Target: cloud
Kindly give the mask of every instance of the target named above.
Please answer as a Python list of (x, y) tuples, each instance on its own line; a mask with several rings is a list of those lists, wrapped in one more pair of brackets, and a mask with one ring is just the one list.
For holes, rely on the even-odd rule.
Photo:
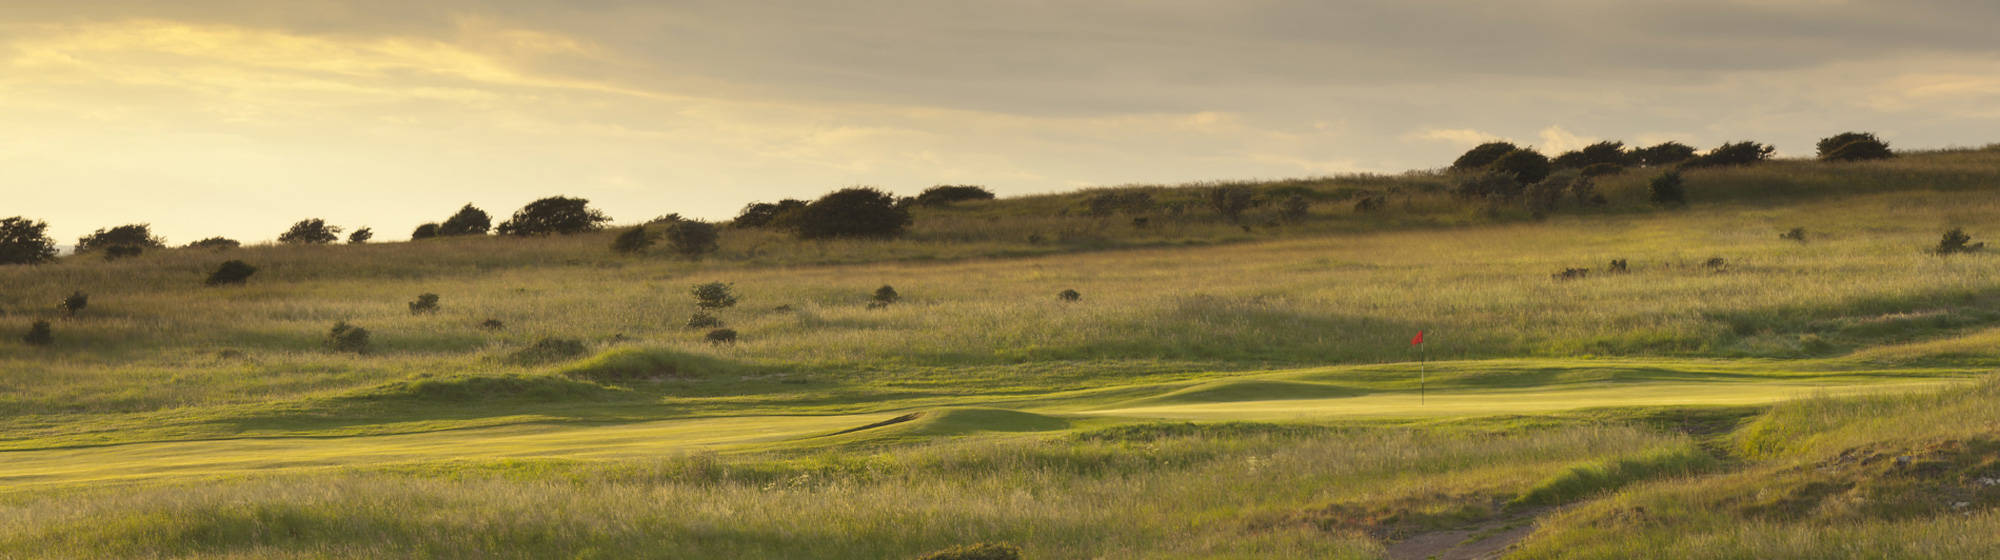
[(1535, 147), (1540, 151), (1551, 155), (1579, 149), (1598, 141), (1598, 139), (1579, 136), (1559, 126), (1550, 126), (1541, 130), (1538, 136), (1541, 142)]
[(1443, 142), (1462, 147), (1469, 147), (1488, 142), (1508, 140), (1497, 135), (1467, 128), (1457, 129), (1431, 129), (1405, 134), (1404, 139)]

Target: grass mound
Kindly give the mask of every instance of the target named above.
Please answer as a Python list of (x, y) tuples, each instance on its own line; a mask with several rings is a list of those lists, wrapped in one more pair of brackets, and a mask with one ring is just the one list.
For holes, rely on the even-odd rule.
[(630, 396), (630, 391), (564, 377), (545, 375), (506, 374), (502, 375), (460, 375), (437, 377), (423, 377), (390, 383), (350, 396), (348, 400), (371, 400), (410, 399), (433, 402), (459, 402), (493, 400), (510, 400), (540, 402), (586, 401), (614, 400)]
[(908, 414), (884, 421), (827, 434), (833, 436), (851, 434), (859, 438), (882, 440), (918, 440), (938, 437), (966, 435), (990, 432), (1041, 432), (1067, 429), (1072, 425), (1068, 420), (1040, 414), (1003, 409), (972, 407), (951, 407)]
[(1337, 398), (1356, 396), (1369, 393), (1363, 390), (1322, 383), (1264, 380), (1234, 380), (1205, 383), (1159, 395), (1135, 400), (1129, 404), (1170, 404), (1278, 400)]
[(697, 378), (722, 374), (742, 373), (750, 369), (744, 365), (717, 358), (662, 348), (625, 348), (605, 352), (560, 370), (561, 374), (569, 377), (605, 382), (676, 378)]
[(1711, 470), (1720, 463), (1714, 458), (1691, 444), (1677, 447), (1653, 449), (1638, 455), (1589, 462), (1573, 466), (1535, 485), (1510, 502), (1509, 506), (1550, 506), (1571, 502), (1595, 494), (1619, 488), (1634, 482), (1655, 478), (1696, 474)]

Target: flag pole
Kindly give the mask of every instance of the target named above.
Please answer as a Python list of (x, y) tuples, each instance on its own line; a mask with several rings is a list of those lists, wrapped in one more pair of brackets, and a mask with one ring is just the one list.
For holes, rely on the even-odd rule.
[(1419, 330), (1412, 342), (1419, 354), (1420, 380), (1419, 394), (1420, 398), (1420, 406), (1426, 405), (1427, 374), (1426, 351), (1423, 350), (1423, 331)]

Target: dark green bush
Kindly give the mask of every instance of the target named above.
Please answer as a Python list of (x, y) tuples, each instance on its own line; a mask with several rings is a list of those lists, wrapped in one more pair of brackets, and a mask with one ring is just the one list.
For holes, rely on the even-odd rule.
[(505, 323), (497, 319), (488, 318), (480, 323), (480, 327), (485, 330), (494, 331), (500, 330), (505, 328)]
[(804, 239), (846, 238), (853, 237), (893, 237), (901, 235), (911, 221), (907, 209), (898, 207), (894, 198), (884, 192), (873, 188), (857, 187), (835, 191), (812, 202), (792, 215), (796, 235)]
[(1310, 201), (1304, 196), (1296, 194), (1287, 197), (1280, 205), (1280, 214), (1284, 219), (1292, 221), (1301, 221), (1309, 217), (1310, 209)]
[(705, 311), (697, 311), (688, 319), (685, 326), (689, 329), (714, 328), (724, 327), (724, 323), (717, 317)]
[(684, 220), (675, 222), (666, 230), (667, 242), (674, 252), (685, 258), (698, 259), (719, 249), (719, 229), (711, 224), (699, 221)]
[(1634, 164), (1636, 159), (1633, 153), (1627, 151), (1623, 143), (1615, 141), (1603, 141), (1588, 146), (1579, 150), (1563, 153), (1551, 161), (1556, 168), (1580, 169), (1596, 165), (1607, 165), (1620, 168)]
[(1219, 215), (1233, 223), (1239, 221), (1242, 214), (1257, 204), (1254, 190), (1246, 186), (1219, 186), (1207, 190), (1205, 198), (1209, 207)]
[(1079, 301), (1081, 297), (1080, 293), (1073, 289), (1065, 289), (1058, 293), (1058, 296), (1061, 301), (1072, 302)]
[(885, 304), (891, 304), (897, 302), (901, 297), (894, 288), (888, 285), (883, 285), (873, 292), (872, 298), (874, 302)]
[(485, 235), (492, 229), (490, 215), (468, 203), (446, 220), (438, 225), (434, 235), (442, 236)]
[(66, 312), (66, 314), (72, 317), (86, 308), (89, 302), (89, 296), (85, 293), (79, 290), (61, 300), (58, 307)]
[(1686, 164), (1693, 167), (1743, 166), (1766, 161), (1774, 151), (1774, 147), (1750, 141), (1726, 143), (1701, 156), (1688, 160)]
[(1976, 252), (1984, 249), (1984, 243), (1971, 243), (1971, 237), (1960, 228), (1953, 228), (1944, 234), (1938, 245), (1932, 249), (1933, 254), (1946, 255)]
[(1503, 156), (1519, 150), (1516, 145), (1506, 142), (1488, 142), (1475, 147), (1469, 150), (1456, 159), (1450, 167), (1451, 171), (1470, 172), (1484, 169), (1489, 165)]
[(0, 220), (0, 264), (40, 264), (55, 260), (57, 253), (53, 239), (45, 234), (48, 223), (30, 220), (17, 216)]
[(738, 332), (732, 329), (723, 328), (712, 330), (704, 335), (704, 340), (712, 344), (734, 344), (738, 339)]
[[(574, 234), (599, 230), (610, 218), (597, 210), (589, 208), (587, 199), (556, 196), (535, 200), (515, 212), (513, 217), (497, 226), (497, 233), (504, 235), (523, 236), (543, 236), (557, 234)], [(443, 234), (442, 225), (438, 233)]]
[(747, 205), (731, 223), (731, 227), (748, 228), (766, 228), (789, 229), (794, 225), (796, 212), (807, 206), (807, 202), (795, 199), (785, 199), (775, 203), (754, 203)]
[(1360, 213), (1370, 213), (1381, 209), (1386, 206), (1386, 198), (1378, 195), (1364, 195), (1357, 200), (1353, 206), (1355, 212)]
[(1532, 150), (1522, 149), (1503, 155), (1488, 166), (1489, 169), (1514, 176), (1521, 184), (1533, 184), (1546, 178), (1552, 171), (1551, 163), (1545, 156)]
[(370, 333), (364, 328), (348, 324), (344, 321), (339, 321), (329, 331), (324, 343), (327, 348), (337, 352), (367, 353), (370, 342)]
[(1495, 172), (1487, 172), (1460, 177), (1452, 189), (1453, 193), (1461, 198), (1500, 199), (1511, 199), (1521, 194), (1524, 189), (1523, 185), (1514, 175)]
[(530, 365), (570, 359), (585, 355), (588, 351), (587, 345), (580, 340), (556, 338), (541, 338), (534, 344), (511, 353), (504, 359), (508, 363), (522, 365)]
[(1657, 205), (1673, 206), (1684, 205), (1686, 201), (1685, 188), (1680, 171), (1668, 171), (1653, 179), (1649, 184), (1650, 201)]
[(984, 200), (991, 200), (995, 198), (995, 194), (980, 186), (962, 185), (939, 185), (925, 190), (916, 197), (914, 203), (920, 206), (932, 207), (945, 206), (958, 202)]
[(977, 544), (960, 546), (931, 553), (922, 556), (917, 560), (1022, 560), (1021, 551), (1011, 544), (979, 543)]
[(413, 241), (433, 238), (438, 237), (438, 232), (441, 226), (436, 223), (426, 223), (417, 227), (412, 233), (411, 238)]
[(1085, 214), (1094, 217), (1107, 217), (1117, 213), (1132, 215), (1144, 214), (1154, 211), (1158, 205), (1151, 193), (1139, 190), (1123, 189), (1119, 190), (1106, 190), (1093, 193), (1085, 199)]
[(694, 286), (690, 293), (695, 297), (697, 306), (702, 309), (720, 309), (734, 306), (738, 300), (732, 292), (732, 285), (720, 282), (712, 282)]
[(190, 243), (185, 247), (218, 250), (224, 250), (237, 248), (241, 246), (240, 242), (235, 240), (222, 237), (211, 237)]
[(22, 341), (27, 344), (33, 346), (47, 346), (53, 343), (52, 329), (50, 323), (45, 320), (38, 320), (32, 324), (29, 331), (22, 337)]
[(1678, 164), (1693, 158), (1698, 150), (1690, 146), (1676, 142), (1669, 141), (1649, 147), (1636, 149), (1631, 152), (1632, 158), (1637, 164), (1645, 166), (1658, 166)]
[(439, 296), (433, 293), (423, 293), (418, 296), (416, 300), (407, 303), (409, 310), (412, 315), (429, 313), (433, 314), (437, 312), (439, 308), (438, 302)]
[(1795, 227), (1780, 235), (1780, 239), (1802, 242), (1807, 241), (1807, 233), (1804, 227)]
[(372, 240), (373, 235), (372, 228), (364, 226), (350, 233), (347, 240), (349, 244), (364, 244)]
[(1871, 133), (1853, 132), (1847, 132), (1819, 140), (1816, 145), (1818, 158), (1825, 161), (1856, 161), (1893, 158), (1894, 154), (1887, 144)]
[(617, 254), (636, 254), (641, 252), (652, 245), (655, 240), (647, 233), (645, 226), (635, 226), (622, 232), (614, 238), (611, 248)]
[(89, 235), (79, 238), (74, 250), (78, 254), (115, 247), (134, 247), (144, 249), (162, 249), (166, 247), (165, 240), (151, 233), (149, 224), (132, 224), (109, 228), (101, 228)]
[(144, 248), (140, 246), (130, 245), (116, 245), (103, 248), (103, 255), (105, 260), (109, 261), (139, 256), (144, 252)]
[(257, 268), (240, 260), (231, 260), (223, 263), (206, 278), (205, 284), (209, 286), (229, 285), (231, 284), (240, 285), (245, 283), (249, 277), (257, 272)]
[(277, 238), (280, 242), (288, 244), (326, 244), (338, 240), (342, 227), (327, 225), (323, 219), (312, 218), (299, 221), (294, 224), (284, 233)]

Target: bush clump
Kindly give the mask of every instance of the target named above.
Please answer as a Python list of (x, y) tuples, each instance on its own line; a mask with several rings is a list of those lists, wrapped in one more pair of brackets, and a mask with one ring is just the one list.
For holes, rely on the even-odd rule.
[(716, 328), (722, 327), (724, 324), (719, 318), (705, 311), (698, 311), (690, 316), (685, 325), (687, 329)]
[(721, 328), (710, 331), (704, 335), (704, 340), (711, 344), (734, 344), (738, 339), (738, 334), (736, 330), (725, 328)]
[(435, 236), (485, 235), (492, 229), (491, 218), (486, 212), (468, 203), (442, 223), (438, 224), (437, 228), (433, 232)]
[(1058, 293), (1059, 300), (1067, 302), (1073, 302), (1081, 300), (1081, 295), (1077, 290), (1071, 289), (1065, 289)]
[(922, 556), (917, 560), (1021, 560), (1022, 556), (1019, 548), (1009, 544), (999, 543), (980, 543), (976, 544), (960, 546), (934, 552)]
[(695, 297), (697, 307), (708, 310), (725, 308), (733, 306), (738, 302), (737, 298), (732, 292), (732, 285), (720, 282), (712, 282), (694, 286), (690, 293)]
[(1116, 213), (1131, 215), (1145, 214), (1154, 210), (1159, 205), (1151, 193), (1139, 190), (1127, 189), (1097, 191), (1085, 199), (1085, 214), (1094, 217), (1108, 217)]
[(1774, 147), (1750, 141), (1723, 144), (1701, 156), (1688, 160), (1685, 164), (1694, 167), (1745, 166), (1767, 160), (1775, 151)]
[(1210, 189), (1206, 192), (1206, 200), (1210, 208), (1218, 214), (1233, 223), (1238, 222), (1242, 214), (1257, 204), (1254, 190), (1245, 186), (1221, 186)]
[(416, 300), (407, 303), (409, 310), (412, 315), (423, 314), (435, 314), (439, 309), (439, 296), (434, 293), (423, 293), (418, 296)]
[(1857, 132), (1845, 132), (1818, 141), (1816, 145), (1818, 158), (1824, 161), (1860, 161), (1893, 158), (1894, 154), (1887, 144), (1871, 133)]
[(1649, 199), (1652, 203), (1664, 206), (1678, 206), (1686, 204), (1685, 186), (1680, 171), (1669, 171), (1653, 179), (1649, 184)]
[(1475, 171), (1483, 169), (1503, 156), (1519, 150), (1517, 146), (1508, 142), (1488, 142), (1477, 146), (1469, 150), (1456, 159), (1450, 167), (1451, 171), (1466, 172)]
[(184, 247), (191, 248), (208, 249), (220, 251), (237, 248), (241, 246), (240, 241), (222, 237), (210, 237), (190, 243)]
[(22, 337), (22, 341), (27, 344), (33, 346), (47, 346), (53, 344), (52, 328), (50, 323), (45, 320), (38, 320), (33, 323), (27, 333)]
[(300, 244), (304, 245), (325, 244), (338, 240), (342, 227), (327, 225), (323, 219), (312, 218), (299, 221), (294, 224), (285, 232), (278, 237), (278, 241), (288, 244)]
[(147, 223), (117, 226), (112, 228), (101, 228), (89, 235), (79, 238), (74, 251), (79, 254), (99, 250), (106, 250), (119, 247), (126, 247), (140, 249), (163, 249), (167, 246), (163, 238), (153, 235)]
[[(610, 218), (598, 210), (589, 208), (587, 199), (556, 196), (537, 200), (516, 211), (512, 218), (500, 224), (496, 229), (498, 234), (517, 236), (544, 236), (556, 234), (568, 235), (599, 230)], [(443, 235), (444, 231), (441, 226), (438, 234)]]
[(569, 359), (584, 355), (589, 351), (587, 345), (580, 340), (549, 337), (540, 339), (534, 344), (511, 353), (505, 359), (507, 363), (524, 365), (544, 363)]
[(932, 207), (947, 206), (958, 202), (987, 200), (995, 199), (995, 194), (981, 186), (961, 185), (939, 185), (922, 191), (915, 199), (915, 204), (919, 206)]
[(140, 256), (144, 251), (144, 247), (133, 245), (118, 245), (104, 248), (104, 260), (111, 261), (126, 258)]
[(373, 236), (372, 228), (364, 226), (350, 233), (347, 240), (348, 244), (365, 244), (372, 240)]
[(0, 219), (0, 265), (13, 264), (41, 264), (55, 260), (57, 253), (54, 240), (46, 235), (47, 222), (30, 220), (18, 216)]
[(687, 259), (696, 260), (719, 249), (720, 232), (716, 226), (705, 222), (689, 220), (674, 221), (667, 229), (666, 236), (669, 246), (674, 252)]
[(891, 286), (887, 285), (883, 285), (873, 292), (872, 297), (873, 301), (884, 305), (896, 303), (900, 298), (899, 293)]
[(896, 200), (887, 193), (873, 188), (855, 187), (829, 193), (792, 214), (794, 234), (803, 239), (817, 239), (863, 237), (889, 238), (901, 235), (911, 220), (908, 210), (898, 205)]
[(205, 284), (209, 286), (232, 285), (241, 285), (247, 282), (247, 279), (258, 271), (257, 267), (248, 264), (240, 260), (230, 260), (223, 263), (206, 278)]
[(327, 348), (337, 352), (349, 352), (359, 354), (366, 353), (370, 344), (370, 333), (364, 328), (357, 326), (351, 325), (344, 321), (339, 321), (329, 331), (324, 343)]
[(1632, 158), (1637, 164), (1645, 166), (1662, 166), (1678, 164), (1694, 158), (1697, 150), (1691, 146), (1676, 142), (1669, 141), (1652, 146), (1634, 149), (1631, 153)]
[(440, 225), (436, 223), (423, 223), (413, 230), (411, 237), (412, 241), (428, 239), (438, 237)]
[(1971, 243), (1971, 237), (1960, 228), (1954, 228), (1944, 234), (1938, 245), (1932, 249), (1933, 253), (1940, 255), (1947, 255), (1976, 252), (1984, 249), (1984, 243)]
[(89, 302), (89, 296), (85, 293), (79, 290), (61, 300), (58, 307), (66, 312), (67, 315), (73, 317), (87, 307)]
[(645, 227), (641, 225), (627, 229), (614, 238), (611, 248), (617, 254), (638, 254), (653, 244), (654, 240), (648, 233)]
[(480, 323), (480, 327), (485, 330), (494, 331), (505, 329), (505, 323), (501, 320), (489, 318)]
[(1795, 227), (1784, 233), (1780, 234), (1780, 239), (1801, 242), (1807, 241), (1807, 233), (1804, 227)]
[(731, 227), (746, 228), (767, 228), (789, 229), (795, 222), (795, 213), (807, 206), (807, 202), (795, 199), (785, 199), (775, 203), (753, 203), (746, 206), (730, 223)]
[(1486, 172), (1460, 178), (1452, 188), (1453, 193), (1461, 198), (1474, 199), (1512, 199), (1523, 193), (1525, 187), (1514, 175), (1496, 172)]

